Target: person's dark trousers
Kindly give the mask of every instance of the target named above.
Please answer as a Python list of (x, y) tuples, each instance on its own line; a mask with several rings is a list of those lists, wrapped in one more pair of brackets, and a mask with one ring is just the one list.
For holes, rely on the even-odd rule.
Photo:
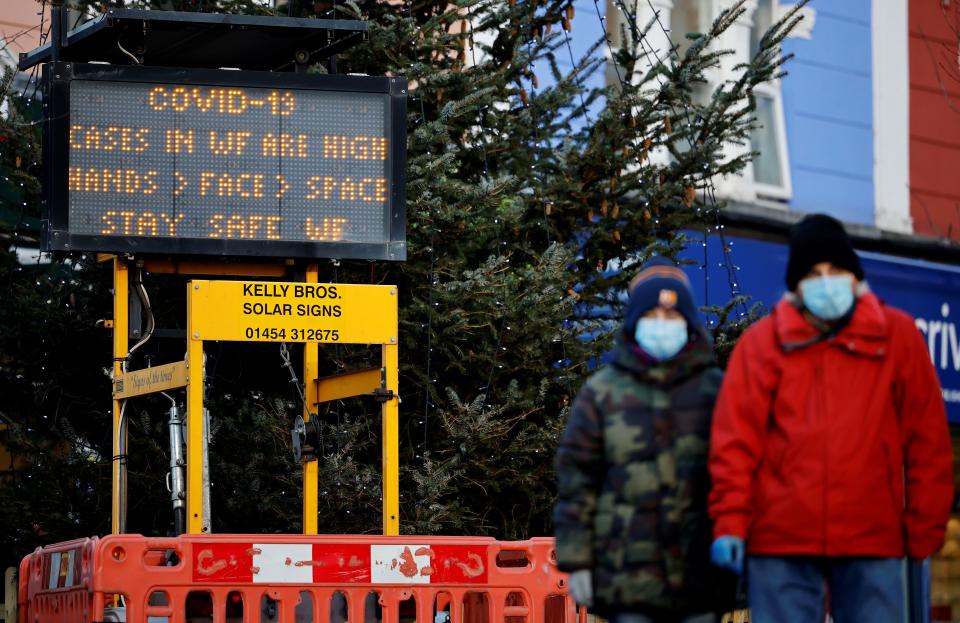
[(752, 623), (818, 623), (824, 621), (828, 589), (830, 597), (831, 612), (834, 623), (904, 623), (903, 563), (901, 559), (875, 558), (770, 557), (748, 557), (747, 566), (748, 599)]

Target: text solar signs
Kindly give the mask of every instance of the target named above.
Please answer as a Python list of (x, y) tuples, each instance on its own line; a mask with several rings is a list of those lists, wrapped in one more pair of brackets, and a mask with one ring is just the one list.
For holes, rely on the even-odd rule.
[(406, 80), (371, 77), (129, 67), (56, 63), (44, 67), (49, 107), (45, 141), (48, 224), (45, 239), (47, 249), (122, 252), (390, 259), (405, 260), (404, 166)]

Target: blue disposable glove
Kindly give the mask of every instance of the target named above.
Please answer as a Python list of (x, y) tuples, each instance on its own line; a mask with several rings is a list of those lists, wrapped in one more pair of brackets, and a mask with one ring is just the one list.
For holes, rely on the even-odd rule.
[(715, 539), (711, 547), (711, 561), (717, 566), (731, 571), (739, 575), (743, 572), (744, 546), (744, 540), (738, 537), (725, 535)]

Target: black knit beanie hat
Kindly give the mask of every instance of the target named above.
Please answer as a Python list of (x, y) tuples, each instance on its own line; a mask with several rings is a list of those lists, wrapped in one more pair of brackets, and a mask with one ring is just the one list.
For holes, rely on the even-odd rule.
[(815, 264), (822, 262), (829, 262), (852, 273), (862, 281), (865, 273), (841, 222), (830, 216), (823, 214), (814, 214), (806, 217), (791, 227), (789, 238), (790, 253), (786, 273), (786, 283), (789, 291), (795, 291), (799, 283)]
[(682, 314), (691, 330), (700, 325), (688, 277), (673, 261), (666, 258), (658, 257), (646, 262), (639, 273), (631, 280), (629, 287), (629, 300), (624, 315), (624, 330), (631, 340), (638, 320), (648, 311), (658, 306), (676, 310)]

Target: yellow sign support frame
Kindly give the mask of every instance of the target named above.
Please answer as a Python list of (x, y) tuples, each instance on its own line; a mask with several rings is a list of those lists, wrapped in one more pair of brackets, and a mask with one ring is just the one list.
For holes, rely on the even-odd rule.
[[(127, 261), (119, 256), (113, 256), (114, 287), (113, 322), (113, 372), (115, 380), (123, 375), (123, 363), (128, 353), (129, 341), (128, 335), (129, 315), (128, 303), (129, 289), (129, 271)], [(121, 418), (123, 399), (114, 395), (113, 400), (113, 451), (112, 472), (112, 531), (115, 535), (120, 532), (121, 500), (126, 497), (126, 491), (121, 489), (121, 462), (126, 460), (121, 455), (121, 449), (128, 444), (121, 442)]]
[[(325, 401), (366, 394), (372, 389), (382, 388), (385, 399), (382, 403), (382, 520), (384, 535), (399, 535), (399, 470), (398, 319), (397, 290), (395, 286), (317, 283), (317, 268), (312, 264), (307, 271), (305, 283), (192, 280), (187, 285), (187, 366), (189, 373), (187, 387), (187, 533), (204, 533), (210, 528), (203, 525), (202, 467), (203, 375), (196, 372), (203, 367), (203, 343), (209, 340), (243, 341), (304, 342), (305, 420), (311, 417), (310, 409)], [(335, 377), (318, 379), (319, 343), (378, 344), (382, 347), (381, 368), (375, 372), (380, 382), (370, 388), (373, 371), (362, 371), (340, 376), (341, 386), (331, 390)], [(317, 534), (318, 484), (317, 461), (304, 462), (303, 532), (307, 534)]]
[[(167, 389), (187, 387), (187, 533), (204, 533), (210, 528), (203, 526), (203, 414), (204, 406), (203, 341), (213, 339), (247, 341), (299, 341), (304, 343), (305, 401), (303, 419), (309, 421), (312, 408), (324, 402), (364, 395), (380, 390), (382, 423), (382, 522), (384, 535), (399, 535), (399, 422), (398, 323), (397, 290), (395, 286), (370, 286), (347, 284), (318, 284), (318, 266), (308, 265), (304, 282), (280, 284), (290, 286), (315, 285), (338, 288), (337, 299), (349, 299), (359, 293), (361, 301), (340, 301), (341, 307), (337, 315), (313, 316), (313, 309), (307, 311), (306, 323), (294, 322), (291, 327), (305, 330), (297, 335), (271, 336), (270, 328), (280, 319), (271, 317), (272, 323), (223, 323), (230, 298), (199, 299), (198, 293), (221, 287), (229, 291), (253, 282), (272, 295), (277, 282), (190, 281), (187, 285), (188, 340), (186, 360), (145, 370), (123, 373), (123, 363), (129, 351), (129, 259), (120, 255), (98, 254), (98, 261), (112, 261), (114, 286), (113, 320), (106, 324), (113, 332), (114, 380), (113, 404), (112, 533), (119, 533), (121, 499), (127, 495), (120, 487), (121, 412), (124, 401), (133, 397)], [(381, 367), (319, 378), (319, 344), (326, 343), (379, 344), (382, 348)], [(233, 265), (229, 267), (208, 263), (188, 267), (154, 264), (148, 266), (152, 272), (242, 276), (283, 277), (290, 266)], [(318, 534), (318, 463), (313, 459), (303, 464), (303, 534)], [(339, 327), (337, 338), (321, 327), (331, 320)], [(225, 326), (240, 326), (244, 334), (221, 335)], [(255, 340), (247, 338), (246, 328), (261, 329)], [(131, 389), (133, 379), (139, 380), (140, 389)], [(304, 305), (324, 305), (322, 301)]]
[[(318, 533), (318, 460), (311, 460), (303, 462), (303, 476), (302, 526), (304, 534), (314, 535)], [(309, 422), (311, 418), (311, 411), (310, 407), (316, 401), (316, 391), (313, 384), (308, 381), (319, 376), (319, 343), (304, 343), (303, 359), (304, 393), (303, 418), (304, 422)], [(312, 263), (307, 269), (304, 281), (309, 284), (314, 284), (318, 282), (318, 266)]]

